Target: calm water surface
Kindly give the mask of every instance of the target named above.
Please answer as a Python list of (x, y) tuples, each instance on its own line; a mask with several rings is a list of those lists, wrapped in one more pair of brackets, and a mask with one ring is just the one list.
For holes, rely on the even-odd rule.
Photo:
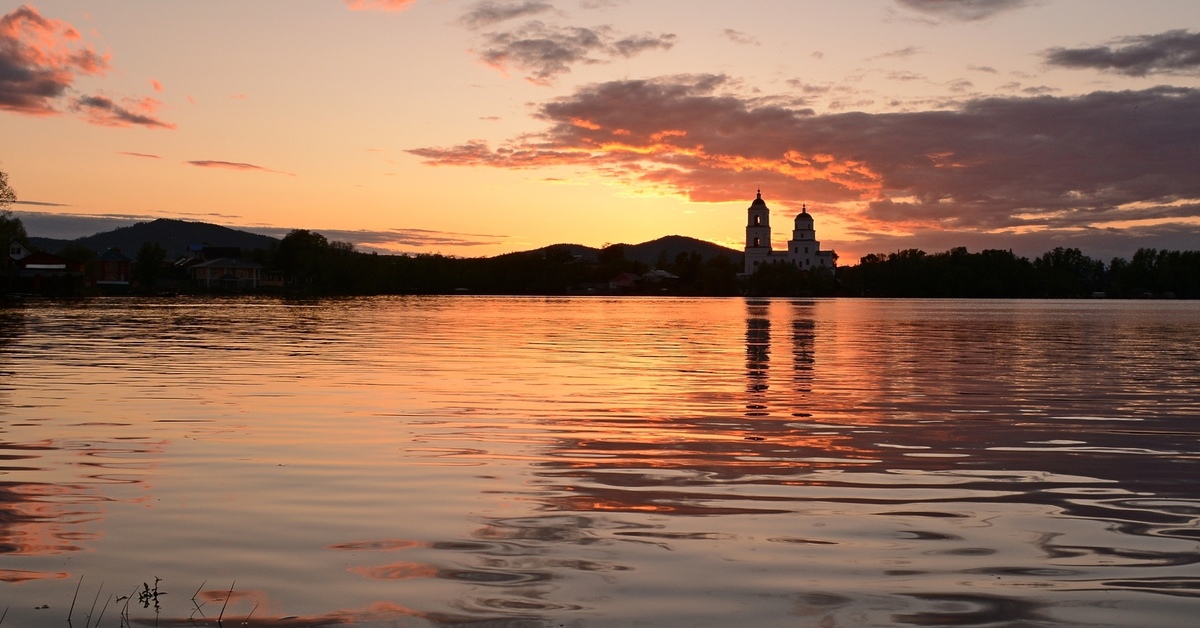
[[(1200, 302), (551, 299), (453, 297), (372, 299), (300, 303), (259, 300), (101, 300), (0, 310), (0, 610), (4, 626), (124, 625), (168, 626), (214, 625), (323, 626), (942, 626), (1195, 626), (1200, 601)], [(142, 586), (158, 579), (158, 611)]]

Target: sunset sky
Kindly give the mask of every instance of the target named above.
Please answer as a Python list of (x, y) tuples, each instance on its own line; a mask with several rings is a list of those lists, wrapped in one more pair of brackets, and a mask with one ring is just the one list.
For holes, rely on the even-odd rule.
[(675, 0), (436, 0), (40, 1), (0, 5), (0, 165), (20, 199), (12, 208), (35, 236), (74, 237), (157, 217), (204, 221), (275, 235), (303, 227), (367, 250), (485, 256), (567, 242), (596, 246), (679, 234), (742, 248), (747, 207), (759, 187), (771, 208), (777, 245), (789, 239), (791, 218), (806, 202), (824, 248), (836, 249), (844, 266), (864, 255), (901, 249), (997, 248), (1032, 257), (1056, 246), (1077, 247), (1099, 260), (1131, 256), (1138, 247), (1200, 249), (1200, 3), (1193, 0)]

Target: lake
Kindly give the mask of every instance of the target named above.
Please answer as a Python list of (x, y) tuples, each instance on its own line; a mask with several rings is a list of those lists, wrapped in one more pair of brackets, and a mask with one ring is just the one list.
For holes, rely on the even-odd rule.
[(390, 626), (1193, 626), (1200, 611), (1200, 303), (1167, 301), (788, 300), (611, 298), (494, 298), (459, 296), (289, 302), (266, 299), (99, 299), (78, 303), (39, 303), (0, 311), (0, 609), (6, 626), (216, 626)]

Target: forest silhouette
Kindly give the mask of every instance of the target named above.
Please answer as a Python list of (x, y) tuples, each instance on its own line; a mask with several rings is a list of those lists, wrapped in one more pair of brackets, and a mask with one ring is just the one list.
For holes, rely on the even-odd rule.
[[(762, 264), (752, 276), (740, 275), (743, 263), (738, 254), (703, 255), (693, 250), (660, 255), (654, 264), (627, 256), (627, 244), (607, 245), (589, 258), (567, 244), (486, 258), (461, 258), (437, 254), (385, 255), (357, 251), (352, 243), (331, 240), (307, 229), (294, 229), (280, 240), (238, 255), (279, 279), (256, 290), (303, 296), (335, 296), (401, 294), (567, 295), (572, 294), (627, 294), (699, 296), (830, 296), (946, 298), (1200, 298), (1200, 251), (1137, 250), (1130, 260), (1115, 258), (1108, 263), (1086, 256), (1080, 249), (1058, 247), (1032, 260), (1015, 255), (1011, 250), (985, 250), (972, 254), (964, 246), (933, 254), (917, 249), (866, 255), (853, 267), (801, 269), (789, 263)], [(144, 242), (132, 263), (132, 293), (181, 292), (204, 292), (158, 242)], [(83, 266), (84, 272), (53, 282), (56, 296), (83, 296), (94, 292), (98, 252), (75, 241), (52, 253)], [(17, 199), (4, 172), (0, 170), (0, 240), (28, 245), (30, 241), (22, 222), (6, 208)], [(6, 260), (4, 276), (13, 277), (13, 260)]]
[[(612, 245), (601, 249), (594, 260), (575, 255), (565, 246), (487, 258), (458, 258), (439, 255), (381, 255), (357, 252), (350, 243), (331, 241), (308, 230), (293, 230), (272, 250), (256, 251), (255, 260), (291, 279), (293, 288), (315, 294), (565, 294), (598, 293), (669, 294), (692, 296), (818, 296), (1013, 298), (1075, 298), (1101, 295), (1117, 298), (1169, 297), (1200, 298), (1200, 251), (1171, 251), (1142, 248), (1129, 261), (1117, 257), (1107, 264), (1087, 256), (1075, 248), (1056, 248), (1032, 260), (999, 249), (972, 253), (961, 247), (933, 255), (916, 249), (863, 257), (858, 265), (829, 269), (802, 270), (787, 263), (762, 265), (752, 276), (741, 277), (742, 261), (721, 255), (705, 259), (697, 253), (682, 252), (669, 259), (663, 254), (654, 265), (626, 257), (627, 245)], [(652, 270), (666, 271), (671, 278), (644, 278)], [(620, 280), (633, 276), (643, 279), (626, 283)]]

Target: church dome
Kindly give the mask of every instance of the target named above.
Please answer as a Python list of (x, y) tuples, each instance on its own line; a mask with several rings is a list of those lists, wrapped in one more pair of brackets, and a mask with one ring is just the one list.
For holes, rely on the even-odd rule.
[(809, 225), (809, 229), (813, 223), (813, 219), (812, 214), (808, 213), (807, 210), (806, 205), (802, 205), (802, 212), (796, 216), (795, 221), (797, 225), (805, 224)]
[(756, 198), (752, 203), (751, 208), (760, 207), (766, 208), (766, 204), (761, 195), (761, 190), (759, 190), (756, 196)]

